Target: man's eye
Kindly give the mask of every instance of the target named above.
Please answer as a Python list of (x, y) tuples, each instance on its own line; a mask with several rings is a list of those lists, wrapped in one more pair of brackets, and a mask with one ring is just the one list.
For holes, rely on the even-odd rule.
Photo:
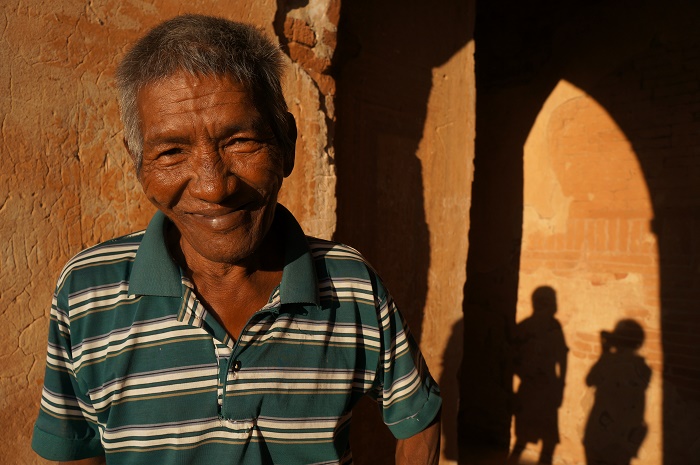
[(182, 149), (178, 147), (174, 147), (161, 152), (160, 151), (160, 156), (169, 156), (176, 155), (182, 153)]
[(237, 152), (251, 152), (259, 150), (264, 144), (260, 141), (256, 139), (248, 138), (237, 138), (228, 142), (225, 147), (227, 150), (231, 150)]

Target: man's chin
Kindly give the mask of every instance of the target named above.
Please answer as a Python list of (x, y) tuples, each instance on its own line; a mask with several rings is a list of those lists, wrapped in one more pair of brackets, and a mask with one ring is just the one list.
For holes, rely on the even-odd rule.
[(257, 241), (249, 241), (242, 240), (234, 234), (226, 235), (209, 235), (202, 237), (196, 238), (196, 242), (189, 244), (188, 250), (183, 251), (188, 262), (193, 259), (198, 260), (202, 259), (214, 263), (233, 265), (241, 264), (254, 259)]
[(256, 255), (268, 232), (270, 225), (265, 224), (265, 220), (259, 216), (241, 215), (235, 214), (211, 221), (207, 218), (196, 218), (196, 221), (183, 221), (177, 226), (181, 233), (180, 246), (188, 265), (204, 261), (218, 264), (241, 265), (255, 263), (257, 259)]

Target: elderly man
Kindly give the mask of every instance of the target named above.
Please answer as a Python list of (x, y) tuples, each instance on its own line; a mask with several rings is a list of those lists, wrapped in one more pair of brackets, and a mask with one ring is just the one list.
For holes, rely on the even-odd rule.
[(91, 247), (69, 261), (59, 278), (52, 306), (45, 386), (31, 446), (50, 460), (116, 464), (350, 464), (349, 431), (352, 408), (364, 394), (376, 398), (387, 426), (398, 439), (397, 464), (437, 464), (439, 437), (439, 391), (388, 292), (372, 269), (355, 250), (340, 244), (306, 237), (292, 215), (276, 201), (283, 179), (292, 172), (296, 134), (294, 119), (288, 112), (280, 87), (281, 52), (252, 27), (217, 18), (187, 15), (162, 23), (138, 42), (121, 63), (117, 75), (126, 145), (147, 198), (159, 209), (146, 230)]

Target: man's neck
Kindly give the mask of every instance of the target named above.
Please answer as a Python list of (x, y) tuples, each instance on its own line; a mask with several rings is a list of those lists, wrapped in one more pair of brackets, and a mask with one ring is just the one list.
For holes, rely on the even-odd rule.
[(224, 263), (207, 260), (189, 247), (172, 223), (166, 235), (169, 251), (193, 283), (197, 297), (233, 337), (237, 337), (250, 316), (266, 304), (272, 291), (280, 284), (284, 265), (284, 245), (282, 239), (282, 233), (274, 222), (258, 249), (253, 255), (237, 263)]

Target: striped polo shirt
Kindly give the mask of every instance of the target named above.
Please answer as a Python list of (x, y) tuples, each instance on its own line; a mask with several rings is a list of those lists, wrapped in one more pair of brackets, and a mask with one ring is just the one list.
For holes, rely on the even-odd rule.
[(193, 285), (169, 255), (164, 240), (165, 216), (158, 211), (145, 231), (118, 238), (82, 251), (67, 263), (59, 278), (51, 309), (47, 365), (39, 415), (35, 425), (32, 446), (39, 455), (52, 460), (73, 460), (106, 454), (108, 464), (352, 464), (349, 440), (351, 409), (364, 394), (377, 399), (385, 422), (397, 438), (406, 438), (421, 431), (434, 419), (441, 405), (440, 394), (401, 316), (376, 273), (353, 248), (305, 236), (294, 217), (279, 205), (274, 219), (285, 227), (285, 263), (282, 279), (265, 306), (250, 318), (238, 339), (229, 334), (196, 298)]

